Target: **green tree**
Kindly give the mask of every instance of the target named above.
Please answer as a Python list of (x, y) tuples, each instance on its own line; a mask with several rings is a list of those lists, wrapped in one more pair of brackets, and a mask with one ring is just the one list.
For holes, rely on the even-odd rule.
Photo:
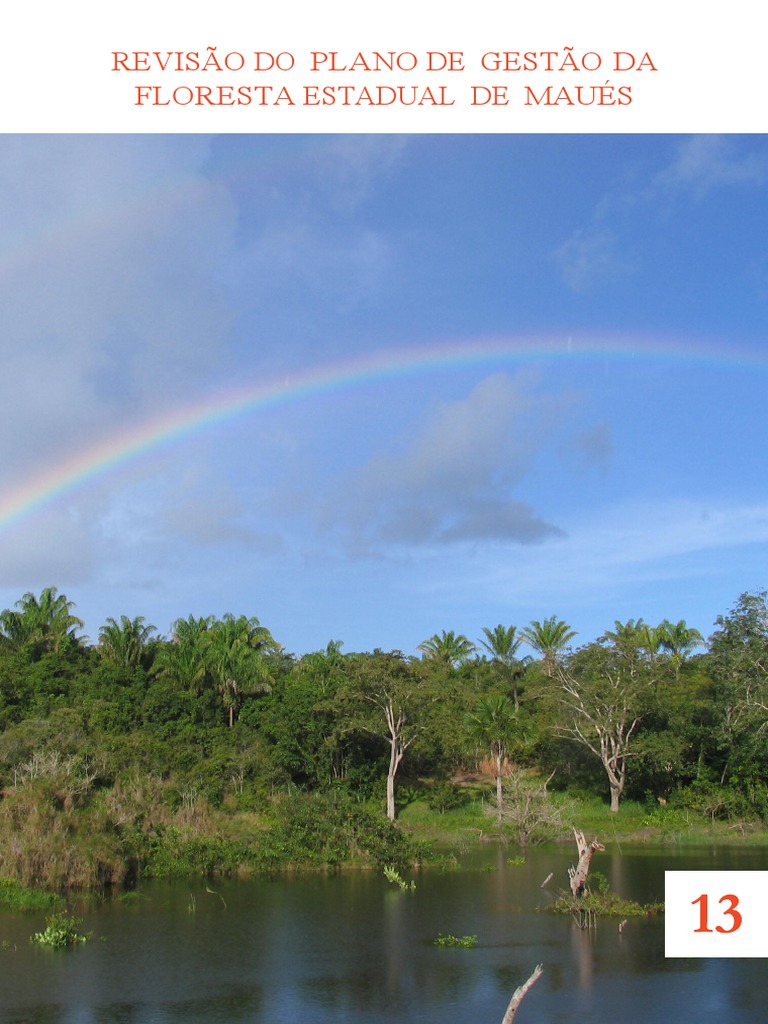
[(83, 621), (71, 612), (76, 605), (63, 594), (59, 594), (56, 587), (45, 587), (38, 598), (29, 591), (16, 604), (16, 611), (7, 609), (0, 613), (0, 631), (11, 649), (28, 651), (35, 660), (47, 652), (58, 652), (78, 645), (82, 639), (76, 636), (76, 631), (84, 626)]
[(130, 619), (125, 615), (121, 615), (119, 624), (113, 617), (109, 617), (100, 629), (98, 648), (101, 657), (109, 663), (124, 667), (136, 667), (143, 663), (147, 656), (152, 636), (157, 631), (154, 625), (146, 624), (143, 615)]
[(754, 786), (756, 776), (765, 794), (764, 777), (767, 769), (765, 745), (768, 717), (768, 596), (765, 590), (754, 593), (744, 593), (729, 613), (716, 619), (717, 628), (710, 638), (710, 647), (706, 662), (715, 685), (715, 703), (720, 712), (719, 747), (721, 757), (720, 784), (730, 781), (742, 785)]
[(222, 621), (214, 622), (208, 631), (204, 651), (206, 673), (223, 702), (226, 710), (228, 727), (232, 728), (242, 695), (269, 692), (271, 678), (269, 668), (264, 658), (265, 653), (276, 650), (278, 646), (267, 629), (261, 626), (257, 618), (236, 617), (227, 612)]
[(529, 626), (521, 630), (521, 639), (542, 657), (544, 672), (551, 678), (557, 674), (560, 659), (566, 650), (571, 639), (576, 636), (576, 632), (564, 621), (552, 616), (543, 622), (534, 619)]
[(475, 646), (465, 635), (443, 630), (440, 635), (436, 634), (418, 645), (417, 650), (421, 651), (424, 658), (438, 660), (452, 667), (460, 665), (467, 661), (476, 650)]
[(679, 677), (680, 670), (684, 662), (697, 647), (704, 646), (705, 642), (700, 632), (694, 628), (688, 627), (684, 619), (674, 624), (665, 619), (658, 628), (661, 647), (668, 653), (675, 670), (675, 676)]
[(486, 640), (480, 640), (481, 645), (491, 654), (492, 663), (499, 668), (508, 684), (515, 708), (519, 706), (518, 684), (526, 666), (532, 659), (528, 657), (518, 659), (517, 652), (523, 640), (522, 636), (518, 635), (516, 627), (512, 625), (508, 627), (499, 624), (492, 630), (487, 627), (482, 627)]
[(501, 827), (504, 806), (502, 780), (503, 774), (503, 762), (517, 726), (516, 709), (512, 700), (504, 695), (492, 695), (480, 701), (473, 713), (467, 715), (467, 723), (471, 738), (492, 755), (495, 767), (495, 776), (498, 826)]
[(202, 692), (207, 689), (215, 690), (223, 702), (228, 725), (232, 727), (243, 695), (268, 691), (270, 676), (266, 655), (280, 649), (268, 630), (260, 625), (258, 619), (227, 613), (221, 621), (211, 616), (180, 619), (173, 624), (173, 636), (171, 642), (164, 645), (158, 653), (155, 664), (158, 675), (174, 685)]
[(358, 704), (357, 727), (384, 740), (390, 749), (386, 788), (386, 814), (393, 822), (396, 816), (395, 779), (407, 751), (427, 726), (426, 709), (435, 699), (425, 682), (399, 652), (386, 653), (379, 651), (356, 660), (351, 667), (352, 688), (349, 694)]
[(648, 628), (641, 617), (639, 620), (630, 619), (625, 623), (615, 620), (613, 630), (607, 630), (600, 639), (611, 644), (616, 652), (630, 665), (636, 664), (639, 660), (641, 654), (647, 650), (648, 641), (652, 639), (647, 632)]
[[(652, 678), (642, 651), (642, 637), (637, 631), (613, 630), (613, 641), (603, 638), (582, 648), (573, 655), (561, 671), (559, 700), (567, 713), (557, 726), (558, 733), (582, 746), (599, 759), (609, 783), (611, 812), (618, 813), (626, 783), (628, 759), (632, 753), (633, 742), (647, 704)], [(635, 639), (634, 648), (629, 643), (631, 634)]]
[(196, 617), (191, 615), (186, 619), (177, 619), (172, 625), (172, 635), (171, 640), (163, 644), (157, 655), (154, 668), (157, 675), (179, 689), (201, 689), (205, 684), (207, 669), (205, 654), (210, 640), (209, 634), (214, 620), (214, 616)]
[(311, 652), (302, 656), (298, 664), (299, 673), (310, 675), (316, 679), (323, 692), (331, 691), (335, 688), (334, 683), (339, 681), (344, 676), (345, 656), (340, 652), (344, 642), (338, 640), (329, 640), (324, 650)]
[(638, 623), (642, 640), (642, 645), (648, 659), (651, 664), (655, 663), (663, 646), (665, 632), (663, 623), (655, 627), (645, 623), (640, 619)]

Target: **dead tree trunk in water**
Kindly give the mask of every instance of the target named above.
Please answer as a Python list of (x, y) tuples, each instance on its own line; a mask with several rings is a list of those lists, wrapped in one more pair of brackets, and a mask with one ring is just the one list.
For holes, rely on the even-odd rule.
[(532, 974), (522, 985), (517, 988), (513, 994), (501, 1024), (512, 1024), (518, 1008), (526, 994), (535, 983), (543, 971), (543, 967), (540, 963), (535, 968)]
[(595, 851), (604, 851), (605, 847), (594, 839), (591, 844), (587, 844), (583, 832), (574, 828), (574, 833), (579, 853), (579, 859), (576, 867), (569, 867), (568, 872), (572, 894), (576, 897), (580, 896), (584, 889), (588, 875), (592, 856)]

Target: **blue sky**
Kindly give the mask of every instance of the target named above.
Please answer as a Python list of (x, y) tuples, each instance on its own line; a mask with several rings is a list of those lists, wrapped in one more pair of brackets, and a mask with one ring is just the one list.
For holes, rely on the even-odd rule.
[(743, 592), (767, 585), (766, 384), (768, 380), (768, 143), (764, 136), (603, 135), (599, 136), (201, 136), (0, 136), (0, 340), (3, 356), (0, 503), (88, 449), (126, 437), (157, 417), (232, 393), (383, 356), (398, 366), (405, 351), (422, 354), (427, 365), (319, 391), (213, 423), (122, 463), (0, 528), (0, 607), (11, 607), (21, 594), (54, 584), (74, 601), (92, 639), (108, 616), (141, 614), (165, 634), (176, 617), (231, 612), (257, 616), (291, 652), (303, 653), (340, 638), (346, 650), (401, 649), (407, 653), (442, 628), (479, 638), (483, 627), (560, 616), (587, 642), (621, 619), (685, 619), (706, 634)]

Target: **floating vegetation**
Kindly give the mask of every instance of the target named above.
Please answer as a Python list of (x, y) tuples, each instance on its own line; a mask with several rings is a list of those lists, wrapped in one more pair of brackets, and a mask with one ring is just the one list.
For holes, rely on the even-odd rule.
[(617, 917), (624, 918), (648, 916), (659, 912), (663, 907), (659, 904), (642, 905), (632, 900), (624, 898), (610, 889), (608, 881), (600, 872), (593, 872), (590, 876), (588, 885), (578, 897), (567, 891), (560, 892), (549, 908), (555, 914), (572, 914), (582, 928), (593, 927), (598, 917)]
[(512, 858), (507, 858), (507, 864), (514, 867), (523, 866), (526, 862), (525, 856), (520, 855)]
[(52, 948), (63, 948), (87, 942), (89, 936), (78, 931), (81, 921), (64, 913), (58, 913), (49, 916), (46, 920), (46, 928), (41, 932), (35, 933), (30, 941)]
[(402, 891), (413, 891), (416, 887), (416, 883), (412, 880), (409, 882), (405, 881), (397, 870), (397, 869), (391, 866), (385, 866), (383, 870), (384, 874), (388, 881), (399, 886)]
[(471, 935), (459, 936), (438, 934), (436, 938), (432, 940), (432, 944), (441, 948), (474, 948), (477, 944), (477, 935)]

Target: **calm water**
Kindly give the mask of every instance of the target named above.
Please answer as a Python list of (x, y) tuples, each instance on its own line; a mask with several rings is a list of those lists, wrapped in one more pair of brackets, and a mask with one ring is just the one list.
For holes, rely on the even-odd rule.
[[(418, 874), (416, 891), (401, 893), (375, 873), (286, 880), (217, 881), (209, 893), (204, 883), (147, 885), (130, 905), (116, 901), (79, 910), (94, 938), (83, 947), (57, 952), (31, 946), (28, 936), (42, 925), (44, 915), (0, 914), (0, 1021), (4, 1024), (295, 1024), (499, 1024), (512, 991), (540, 961), (546, 970), (517, 1013), (520, 1024), (570, 1024), (584, 1018), (595, 1024), (647, 1024), (652, 1019), (679, 1024), (763, 1024), (768, 1018), (768, 981), (762, 960), (664, 960), (662, 918), (630, 922), (621, 936), (614, 921), (601, 922), (593, 932), (579, 931), (570, 920), (540, 912), (549, 899), (539, 886), (551, 870), (556, 873), (551, 885), (565, 886), (575, 847), (536, 848), (522, 867), (507, 864), (508, 851), (481, 847), (462, 860), (460, 870)], [(762, 869), (767, 865), (764, 851), (625, 848), (592, 861), (622, 894), (644, 902), (663, 899), (664, 869)], [(479, 936), (475, 949), (438, 949), (429, 943), (438, 933)]]

